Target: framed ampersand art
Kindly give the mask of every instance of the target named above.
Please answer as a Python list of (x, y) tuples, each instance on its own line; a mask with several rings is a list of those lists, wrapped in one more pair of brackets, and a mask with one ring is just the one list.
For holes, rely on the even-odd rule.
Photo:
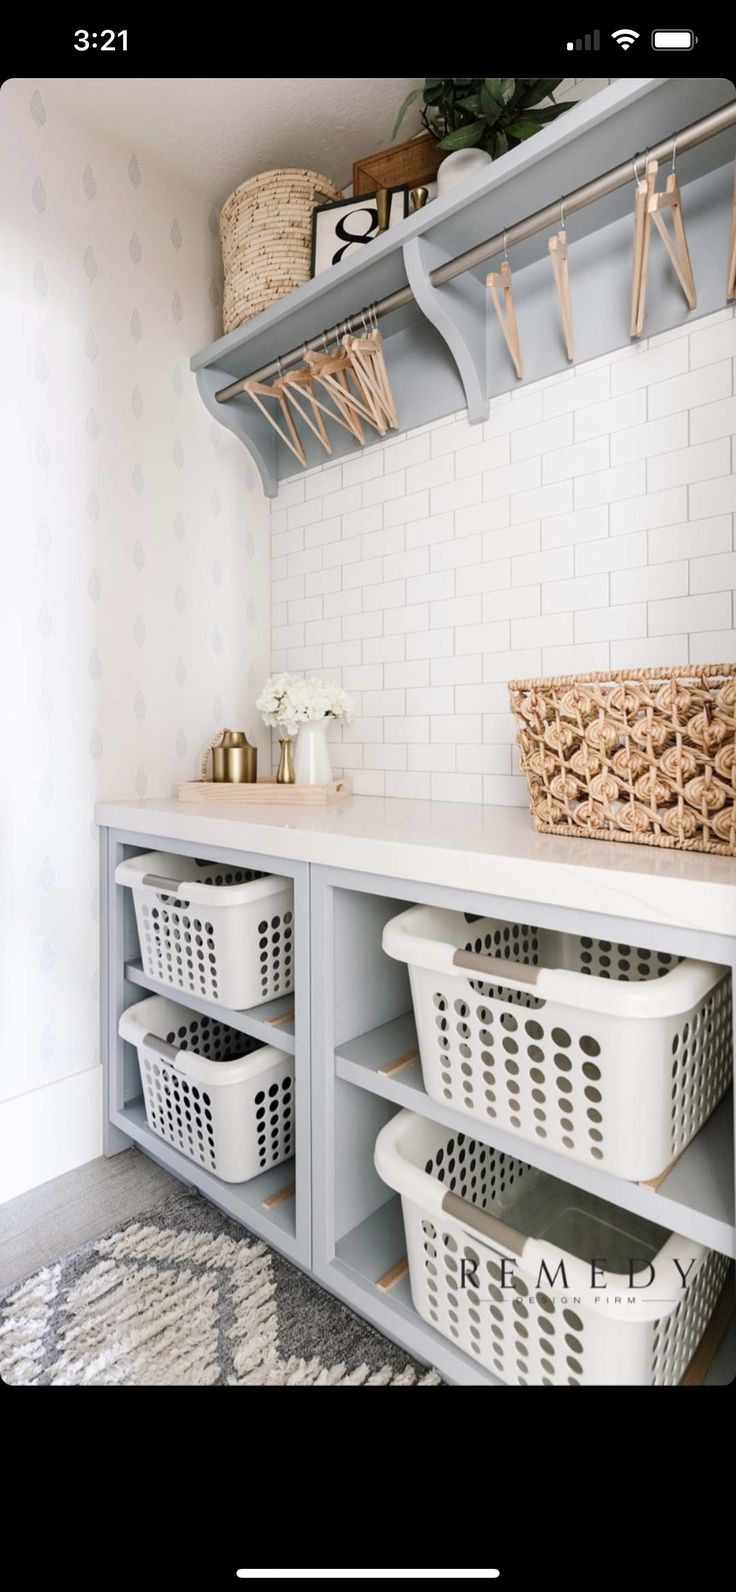
[[(313, 214), (311, 273), (313, 277), (325, 269), (353, 256), (363, 247), (379, 235), (379, 217), (376, 192), (330, 202), (315, 208)], [(409, 213), (409, 187), (390, 188), (390, 201), (388, 209), (388, 227), (394, 226)]]

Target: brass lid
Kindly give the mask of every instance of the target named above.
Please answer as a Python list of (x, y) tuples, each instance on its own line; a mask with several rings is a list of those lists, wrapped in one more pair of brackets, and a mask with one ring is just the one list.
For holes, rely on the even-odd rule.
[(221, 744), (224, 749), (239, 747), (249, 747), (249, 743), (245, 732), (225, 729), (223, 733), (223, 738)]

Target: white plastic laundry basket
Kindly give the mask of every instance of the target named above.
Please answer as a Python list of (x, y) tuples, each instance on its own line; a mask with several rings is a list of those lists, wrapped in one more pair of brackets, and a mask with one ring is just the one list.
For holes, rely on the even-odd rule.
[(259, 1004), (292, 991), (294, 974), (293, 916), (293, 888), (290, 880), (228, 865), (197, 862), (182, 856), (157, 852), (133, 857), (117, 866), (116, 881), (132, 888), (143, 967), (147, 975), (182, 990), (204, 996), (237, 1010)]
[(151, 1128), (176, 1149), (227, 1182), (243, 1182), (291, 1157), (294, 1149), (293, 1058), (271, 1046), (259, 1046), (257, 1041), (213, 1019), (188, 1010), (163, 997), (153, 996), (126, 1009), (119, 1022), (119, 1034), (137, 1049), (147, 1118)]
[[(383, 1180), (401, 1195), (413, 1302), (420, 1316), (504, 1382), (527, 1385), (673, 1385), (681, 1380), (717, 1302), (729, 1265), (728, 1259), (492, 1149), (404, 1109), (382, 1128), (376, 1143), (375, 1164)], [(593, 1279), (592, 1260), (604, 1263)]]
[(589, 1162), (628, 1179), (647, 1180), (662, 1172), (695, 1135), (728, 1087), (732, 1062), (730, 979), (722, 967), (621, 944), (541, 930), (430, 907), (412, 907), (385, 925), (383, 950), (408, 964), (425, 1088), (433, 1099), (580, 1161)]

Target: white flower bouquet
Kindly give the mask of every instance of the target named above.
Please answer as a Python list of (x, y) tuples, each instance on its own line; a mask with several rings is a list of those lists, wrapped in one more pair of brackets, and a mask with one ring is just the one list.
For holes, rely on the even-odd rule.
[(335, 721), (349, 723), (354, 716), (355, 706), (351, 698), (340, 686), (318, 678), (303, 678), (282, 672), (270, 676), (257, 700), (256, 706), (267, 726), (278, 729), (284, 735), (295, 736), (301, 725), (331, 719)]

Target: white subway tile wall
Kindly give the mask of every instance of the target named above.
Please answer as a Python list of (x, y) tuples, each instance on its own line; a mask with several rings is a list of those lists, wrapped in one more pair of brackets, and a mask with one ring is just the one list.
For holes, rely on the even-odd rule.
[(341, 682), (357, 700), (355, 724), (332, 732), (334, 768), (350, 772), (356, 793), (497, 804), (526, 804), (505, 685), (510, 678), (611, 668), (736, 661), (734, 513), (736, 502), (736, 313), (730, 309), (494, 400), (486, 423), (472, 428), (462, 414), (377, 444), (341, 465), (330, 464), (282, 483), (272, 516), (273, 668), (320, 673)]

